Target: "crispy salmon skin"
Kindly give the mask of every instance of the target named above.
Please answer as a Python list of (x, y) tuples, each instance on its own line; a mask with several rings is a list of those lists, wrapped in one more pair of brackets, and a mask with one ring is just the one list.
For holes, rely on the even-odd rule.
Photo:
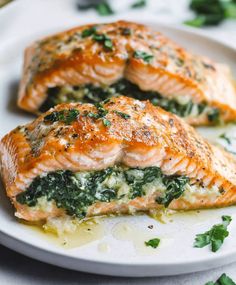
[(193, 125), (202, 125), (216, 123), (220, 121), (228, 122), (236, 119), (236, 93), (228, 67), (214, 62), (205, 57), (192, 54), (160, 33), (140, 24), (123, 21), (119, 21), (109, 24), (85, 25), (45, 38), (34, 43), (25, 50), (23, 73), (20, 85), (18, 104), (20, 108), (36, 113), (40, 111), (45, 111), (59, 103), (79, 101), (93, 103), (118, 93), (142, 100), (150, 99), (152, 103), (185, 118), (187, 122)]
[(221, 149), (208, 143), (190, 126), (178, 117), (152, 105), (149, 101), (140, 101), (122, 96), (112, 99), (108, 102), (96, 105), (76, 103), (58, 105), (31, 123), (14, 129), (1, 140), (0, 147), (1, 172), (8, 196), (15, 206), (17, 217), (31, 221), (35, 221), (65, 215), (89, 216), (105, 214), (134, 212), (138, 210), (144, 211), (165, 206), (175, 210), (220, 207), (236, 204), (236, 162), (233, 156)]

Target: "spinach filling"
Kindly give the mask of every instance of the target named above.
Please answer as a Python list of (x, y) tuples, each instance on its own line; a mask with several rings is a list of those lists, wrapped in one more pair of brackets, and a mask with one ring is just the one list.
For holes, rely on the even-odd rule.
[(97, 202), (106, 202), (115, 201), (126, 202), (135, 198), (140, 197), (157, 192), (158, 194), (156, 199), (157, 203), (162, 204), (166, 207), (170, 204), (172, 200), (180, 197), (185, 190), (186, 186), (189, 182), (189, 178), (182, 176), (170, 176), (164, 175), (158, 167), (148, 167), (143, 169), (139, 168), (126, 168), (119, 166), (114, 166), (101, 171), (83, 172), (74, 173), (67, 170), (62, 170), (48, 173), (46, 176), (37, 176), (26, 190), (16, 196), (17, 202), (33, 207), (38, 205), (40, 197), (46, 198), (47, 201), (54, 201), (58, 208), (63, 208), (68, 215), (75, 216), (81, 219), (85, 217), (89, 206)]
[(117, 82), (109, 86), (97, 86), (90, 84), (83, 85), (79, 86), (71, 86), (57, 87), (49, 88), (47, 94), (48, 95), (46, 100), (40, 108), (40, 112), (44, 112), (58, 104), (63, 103), (76, 102), (93, 103), (97, 103), (107, 99), (111, 97), (116, 96), (120, 94), (140, 100), (150, 100), (153, 105), (162, 107), (164, 109), (181, 117), (186, 117), (192, 115), (195, 117), (202, 114), (202, 113), (206, 113), (210, 123), (218, 123), (220, 114), (218, 109), (207, 106), (206, 103), (196, 104), (191, 101), (185, 103), (181, 103), (175, 99), (170, 99), (162, 97), (158, 92), (150, 91), (145, 91), (141, 90), (138, 86), (132, 83), (125, 79), (122, 79)]

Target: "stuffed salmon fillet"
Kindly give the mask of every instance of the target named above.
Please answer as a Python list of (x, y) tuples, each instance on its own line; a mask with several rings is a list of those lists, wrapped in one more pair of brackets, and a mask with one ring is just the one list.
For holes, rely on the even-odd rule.
[(122, 21), (113, 23), (81, 26), (37, 41), (25, 50), (25, 55), (22, 79), (20, 85), (18, 104), (21, 108), (34, 113), (43, 112), (60, 103), (80, 102), (95, 103), (120, 94), (142, 100), (149, 100), (154, 104), (185, 118), (187, 122), (193, 125), (201, 125), (216, 124), (220, 121), (226, 122), (236, 120), (236, 91), (228, 67), (214, 62), (205, 57), (192, 54), (158, 32), (139, 24)]
[(210, 144), (201, 137), (194, 129), (177, 116), (151, 104), (150, 101), (140, 101), (120, 95), (97, 105), (77, 103), (61, 104), (50, 110), (31, 123), (19, 127), (12, 131), (3, 138), (0, 145), (1, 172), (8, 196), (16, 208), (16, 216), (27, 221), (38, 221), (56, 217), (72, 216), (80, 219), (97, 215), (132, 213), (165, 207), (170, 209), (183, 210), (229, 206), (236, 203), (236, 159), (224, 150)]

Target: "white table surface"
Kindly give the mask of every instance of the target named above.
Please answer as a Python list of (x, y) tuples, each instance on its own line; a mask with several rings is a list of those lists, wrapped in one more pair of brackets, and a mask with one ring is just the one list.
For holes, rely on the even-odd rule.
[[(112, 21), (114, 18), (119, 19), (145, 19), (178, 25), (186, 19), (191, 18), (191, 13), (187, 8), (188, 0), (149, 0), (149, 4), (147, 8), (143, 9), (137, 9), (133, 11), (127, 11), (130, 2), (136, 1), (128, 0), (111, 1), (113, 6), (119, 13), (111, 17), (99, 17), (92, 11), (82, 13), (76, 9), (76, 4), (80, 1), (72, 0), (17, 0), (0, 10), (0, 51), (12, 41), (13, 42), (20, 38), (56, 29), (61, 29), (87, 22), (106, 21)], [(137, 285), (142, 284), (149, 285), (153, 284), (168, 285), (203, 285), (208, 281), (215, 280), (224, 272), (236, 281), (236, 264), (227, 265), (227, 266), (210, 271), (178, 276), (157, 278), (124, 278), (101, 276), (77, 272), (59, 268), (33, 260), (0, 246), (0, 284), (20, 285), (39, 284), (57, 285), (64, 284), (70, 285), (75, 284), (91, 284), (112, 285), (133, 284)], [(230, 45), (236, 47), (236, 21), (227, 21), (218, 27), (208, 28), (200, 31), (204, 33), (221, 40)]]

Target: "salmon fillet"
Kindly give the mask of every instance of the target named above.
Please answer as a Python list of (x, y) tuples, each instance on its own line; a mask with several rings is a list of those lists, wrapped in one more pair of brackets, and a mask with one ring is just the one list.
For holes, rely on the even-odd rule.
[(138, 211), (146, 211), (164, 206), (176, 210), (185, 210), (201, 208), (221, 207), (236, 204), (236, 160), (232, 155), (219, 148), (208, 143), (190, 126), (178, 117), (152, 105), (149, 101), (141, 101), (126, 97), (121, 95), (99, 105), (75, 103), (58, 105), (29, 124), (14, 129), (1, 140), (0, 149), (1, 172), (7, 194), (16, 208), (16, 216), (29, 221), (36, 221), (67, 214), (82, 217), (114, 213), (132, 213)]
[(112, 23), (81, 26), (40, 40), (34, 43), (25, 50), (23, 73), (20, 85), (18, 101), (19, 107), (30, 112), (46, 111), (55, 104), (81, 101), (91, 103), (95, 101), (103, 100), (118, 93), (141, 100), (149, 99), (154, 104), (185, 118), (187, 122), (193, 125), (205, 125), (219, 122), (219, 120), (226, 122), (236, 120), (236, 92), (228, 66), (216, 63), (205, 57), (190, 53), (160, 33), (140, 24), (122, 21)]

